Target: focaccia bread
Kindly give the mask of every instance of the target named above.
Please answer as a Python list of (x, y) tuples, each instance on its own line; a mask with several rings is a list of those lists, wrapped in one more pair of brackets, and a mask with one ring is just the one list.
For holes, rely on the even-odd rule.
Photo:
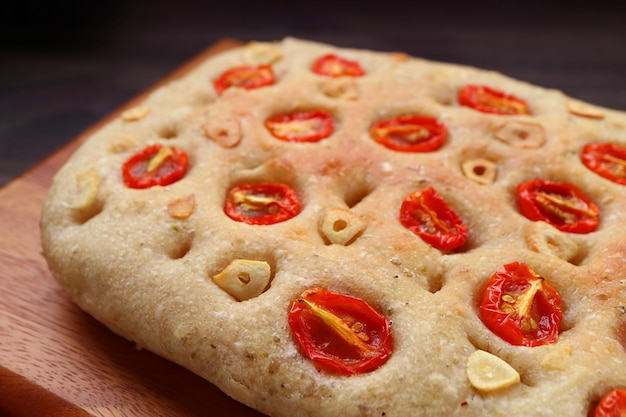
[(607, 394), (624, 401), (626, 385), (626, 114), (572, 99), (559, 91), (531, 85), (496, 72), (414, 58), (404, 54), (358, 50), (289, 38), (273, 43), (254, 42), (208, 59), (183, 77), (156, 90), (145, 101), (94, 133), (57, 174), (44, 204), (41, 225), (44, 255), (54, 276), (80, 307), (118, 334), (202, 376), (235, 399), (271, 416), (587, 416)]

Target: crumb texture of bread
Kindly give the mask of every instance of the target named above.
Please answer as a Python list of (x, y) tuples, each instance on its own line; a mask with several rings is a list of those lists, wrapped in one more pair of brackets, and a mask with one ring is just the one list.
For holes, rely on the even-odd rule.
[[(204, 377), (233, 398), (271, 416), (351, 417), (458, 416), (585, 416), (608, 390), (626, 386), (626, 186), (599, 176), (582, 164), (580, 155), (585, 144), (610, 142), (626, 148), (626, 114), (574, 100), (561, 92), (537, 86), (492, 71), (410, 57), (396, 53), (345, 48), (293, 38), (275, 42), (253, 42), (208, 59), (181, 78), (158, 89), (145, 100), (93, 134), (56, 175), (43, 207), (41, 226), (43, 250), (52, 273), (80, 307), (120, 335)], [(390, 321), (394, 341), (392, 357), (375, 371), (349, 376), (318, 370), (300, 349), (286, 321), (291, 304), (305, 289), (317, 286), (363, 299)], [(560, 293), (563, 315), (557, 342), (535, 347), (513, 346), (488, 329), (479, 316), (481, 294), (495, 271), (512, 261), (525, 263)], [(592, 233), (566, 233), (544, 222), (534, 222), (522, 214), (515, 195), (518, 184), (537, 178), (574, 184), (599, 208), (599, 225)], [(469, 229), (465, 243), (454, 250), (438, 250), (407, 229), (399, 220), (400, 206), (408, 194), (433, 186)], [(273, 224), (249, 224), (231, 219), (223, 210), (228, 193), (236, 185), (282, 183), (295, 192), (301, 207), (290, 219)], [(413, 114), (434, 118), (448, 129), (442, 146), (424, 153), (393, 150), (372, 139), (370, 130), (375, 122)], [(189, 159), (184, 177), (170, 184), (137, 189), (126, 184), (121, 167), (133, 155), (152, 144), (184, 151)], [(332, 133), (317, 141), (290, 142), (273, 137), (264, 122), (271, 118), (320, 109), (332, 115)], [(467, 84), (486, 85), (524, 99), (529, 113), (516, 115), (484, 113), (460, 104), (457, 93)], [(212, 83), (228, 69), (259, 65), (271, 67), (275, 81), (257, 88), (229, 87), (219, 94)], [(312, 72), (315, 60), (330, 53), (361, 64), (364, 75), (329, 77)], [(505, 383), (489, 381), (490, 363), (507, 374)], [(265, 196), (238, 196), (249, 207), (263, 206)], [(305, 121), (288, 129), (308, 129)], [(473, 386), (467, 372), (482, 382)], [(251, 281), (255, 290), (243, 289)]]

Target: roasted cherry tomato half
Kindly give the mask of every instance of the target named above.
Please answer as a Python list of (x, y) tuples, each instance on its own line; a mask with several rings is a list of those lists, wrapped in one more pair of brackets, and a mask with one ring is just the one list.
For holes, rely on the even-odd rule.
[(267, 183), (259, 183), (257, 184), (245, 184), (232, 188), (228, 193), (225, 204), (224, 211), (231, 219), (253, 225), (269, 225), (285, 221), (299, 214), (301, 207), (300, 202), (294, 190), (288, 186), (283, 184)]
[(312, 288), (303, 292), (293, 303), (288, 316), (288, 323), (296, 339), (306, 356), (313, 361), (318, 368), (337, 373), (348, 375), (372, 371), (385, 364), (392, 354), (392, 338), (389, 321), (361, 299), (320, 288)]
[(469, 230), (460, 218), (437, 192), (434, 188), (430, 187), (415, 192), (407, 196), (402, 203), (400, 211), (400, 221), (407, 228), (422, 238), (425, 242), (442, 251), (449, 251), (464, 245)]
[(598, 405), (596, 407), (593, 417), (626, 417), (626, 389), (615, 389), (602, 398)]
[(265, 127), (278, 139), (290, 142), (316, 142), (327, 137), (333, 133), (334, 129), (334, 124), (331, 114), (322, 110), (317, 110), (313, 111), (305, 111), (284, 115), (277, 116), (265, 121)]
[(125, 183), (128, 187), (139, 189), (148, 188), (154, 186), (165, 186), (173, 183), (181, 179), (186, 173), (188, 166), (188, 156), (184, 151), (170, 147), (165, 147), (159, 144), (154, 144), (145, 148), (139, 152), (131, 156), (122, 166), (122, 176)]
[(517, 196), (518, 204), (523, 215), (534, 221), (544, 221), (553, 225), (561, 231), (575, 233), (588, 233), (596, 230), (599, 223), (599, 210), (595, 204), (587, 198), (581, 190), (572, 184), (565, 182), (557, 182), (541, 179), (534, 179), (517, 185)]
[(218, 94), (222, 94), (227, 89), (231, 87), (239, 87), (247, 89), (253, 89), (274, 84), (275, 81), (273, 72), (271, 66), (267, 65), (261, 65), (257, 66), (241, 66), (230, 69), (221, 74), (214, 82), (214, 87)]
[(466, 106), (485, 113), (490, 113), (506, 115), (517, 115), (530, 114), (528, 106), (524, 100), (498, 90), (482, 85), (467, 85), (459, 91), (458, 101), (461, 105)]
[(447, 134), (447, 129), (445, 125), (439, 122), (433, 117), (418, 115), (407, 115), (379, 121), (374, 124), (370, 129), (370, 135), (377, 142), (393, 150), (407, 152), (427, 152), (436, 150), (442, 146)]
[(611, 181), (622, 185), (626, 185), (626, 146), (620, 146), (610, 143), (594, 143), (584, 146), (581, 155), (581, 160), (586, 167), (597, 174)]
[(525, 264), (518, 262), (514, 262), (503, 266), (493, 275), (483, 294), (480, 310), (481, 320), (491, 331), (506, 341), (514, 345), (532, 347), (552, 343), (558, 339), (560, 322), (562, 318), (561, 300), (557, 291)]
[(314, 64), (312, 68), (312, 71), (317, 74), (334, 78), (344, 76), (350, 76), (354, 77), (363, 76), (365, 73), (358, 62), (349, 60), (338, 56), (334, 54), (328, 54), (319, 58)]

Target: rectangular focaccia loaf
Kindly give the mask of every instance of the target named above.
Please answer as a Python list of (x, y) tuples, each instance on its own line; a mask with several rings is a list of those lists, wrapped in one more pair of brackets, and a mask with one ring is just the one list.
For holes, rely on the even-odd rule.
[(207, 379), (233, 398), (271, 416), (458, 416), (539, 415), (588, 416), (604, 396), (626, 384), (626, 114), (575, 100), (558, 91), (536, 86), (493, 71), (425, 60), (397, 53), (345, 48), (292, 38), (272, 43), (252, 42), (204, 61), (183, 77), (156, 90), (146, 100), (94, 133), (56, 175), (43, 208), (41, 227), (44, 254), (55, 277), (81, 307), (117, 333)]

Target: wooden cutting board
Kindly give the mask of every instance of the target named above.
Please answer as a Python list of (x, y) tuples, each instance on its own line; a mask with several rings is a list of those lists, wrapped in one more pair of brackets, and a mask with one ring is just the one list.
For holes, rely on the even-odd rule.
[(22, 417), (41, 416), (69, 417), (88, 416), (220, 416), (261, 417), (259, 413), (232, 400), (211, 384), (190, 372), (147, 351), (137, 350), (134, 344), (114, 334), (74, 305), (68, 296), (54, 281), (40, 252), (39, 225), (41, 205), (54, 174), (91, 132), (145, 98), (154, 88), (182, 76), (210, 56), (242, 44), (235, 40), (225, 39), (212, 46), (159, 83), (90, 129), (22, 176), (0, 189), (0, 416)]

